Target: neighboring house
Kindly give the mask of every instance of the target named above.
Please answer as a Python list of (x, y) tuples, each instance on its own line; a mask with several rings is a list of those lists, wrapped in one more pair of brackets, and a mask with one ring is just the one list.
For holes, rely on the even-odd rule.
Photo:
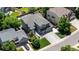
[(47, 17), (48, 21), (49, 21), (54, 24), (57, 24), (59, 21), (61, 16), (62, 17), (63, 15), (66, 16), (71, 20), (75, 18), (75, 13), (73, 13), (73, 11), (63, 7), (57, 7), (53, 8), (50, 8), (47, 12)]
[(26, 33), (29, 33), (30, 31), (34, 32), (35, 28), (35, 25), (33, 21), (34, 17), (32, 14), (29, 14), (21, 17), (23, 23), (22, 28)]
[(77, 7), (64, 7), (71, 10), (74, 12), (75, 12), (76, 8)]
[[(24, 44), (25, 43), (26, 45), (27, 41), (27, 36), (23, 36), (22, 34), (22, 36), (16, 32), (13, 28), (9, 28), (11, 29), (5, 29), (7, 30), (0, 31), (0, 43), (1, 43), (5, 42), (9, 40), (10, 41), (15, 41), (16, 44), (18, 40), (18, 44), (21, 45), (23, 43)], [(26, 38), (24, 41), (23, 37)]]
[(35, 13), (37, 14), (29, 14), (21, 17), (21, 18), (23, 22), (26, 26), (22, 27), (24, 28), (24, 27), (28, 29), (26, 30), (31, 29), (32, 31), (36, 30), (40, 35), (44, 35), (44, 34), (49, 32), (52, 31), (52, 27), (54, 26), (50, 25), (52, 24), (48, 22), (40, 13)]
[(7, 13), (13, 9), (10, 7), (1, 7), (0, 10), (5, 13)]

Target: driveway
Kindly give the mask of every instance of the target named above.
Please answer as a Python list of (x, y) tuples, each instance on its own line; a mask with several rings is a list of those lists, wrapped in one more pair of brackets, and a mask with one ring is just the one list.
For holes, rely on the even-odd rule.
[(70, 22), (70, 23), (78, 29), (79, 29), (79, 20), (77, 19), (75, 19)]
[(44, 37), (47, 38), (50, 43), (52, 44), (60, 41), (60, 38), (53, 32), (49, 32), (51, 33), (48, 33), (42, 37)]

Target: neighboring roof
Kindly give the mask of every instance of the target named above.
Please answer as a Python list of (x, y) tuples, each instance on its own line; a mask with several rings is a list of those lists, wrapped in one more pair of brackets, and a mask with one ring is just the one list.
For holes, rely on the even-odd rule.
[(0, 7), (1, 11), (5, 13), (6, 13), (10, 11), (11, 11), (11, 7)]
[(21, 18), (25, 24), (27, 24), (30, 29), (34, 29), (34, 21), (33, 23), (34, 16), (31, 14), (27, 14), (29, 15), (22, 16)]
[(12, 28), (8, 29), (5, 30), (1, 31), (0, 32), (0, 37), (3, 43), (4, 42), (8, 40), (12, 40), (17, 37), (17, 35), (16, 31)]
[(55, 8), (51, 8), (48, 10), (54, 13), (59, 17), (60, 17), (64, 15), (67, 15), (72, 11), (68, 9), (63, 7), (53, 7)]
[(23, 37), (28, 38), (28, 37), (23, 30), (19, 30), (18, 32), (17, 30), (17, 36), (19, 40), (20, 41)]

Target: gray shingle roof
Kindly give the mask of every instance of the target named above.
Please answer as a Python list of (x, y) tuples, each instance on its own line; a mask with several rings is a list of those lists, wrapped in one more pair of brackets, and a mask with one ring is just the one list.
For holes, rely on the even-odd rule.
[(35, 13), (37, 14), (29, 14), (21, 17), (21, 18), (24, 22), (26, 25), (27, 23), (30, 28), (34, 28), (34, 24), (35, 22), (38, 26), (42, 26), (44, 23), (44, 25), (50, 23), (39, 13)]
[(53, 7), (55, 8), (51, 8), (48, 10), (54, 13), (59, 17), (60, 17), (64, 15), (67, 15), (72, 11), (68, 9), (63, 7)]
[(42, 26), (44, 23), (44, 25), (50, 23), (39, 13), (35, 14), (34, 15), (34, 20), (33, 20), (38, 26)]
[(29, 15), (22, 16), (21, 18), (25, 24), (27, 24), (30, 29), (34, 29), (34, 21), (33, 23), (34, 16), (31, 14), (27, 14)]
[(16, 31), (12, 28), (8, 29), (5, 30), (1, 31), (0, 32), (0, 37), (3, 43), (4, 42), (8, 40), (10, 40), (10, 41), (17, 37), (17, 35)]

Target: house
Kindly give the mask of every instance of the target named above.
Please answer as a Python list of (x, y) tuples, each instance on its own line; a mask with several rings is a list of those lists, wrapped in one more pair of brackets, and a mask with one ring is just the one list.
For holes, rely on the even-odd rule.
[[(18, 41), (19, 45), (26, 43), (25, 44), (27, 43), (27, 39), (28, 39), (27, 36), (22, 36), (24, 35), (19, 34), (12, 28), (8, 29), (5, 30), (1, 31), (0, 32), (0, 43), (1, 43), (5, 42), (9, 40), (10, 41), (14, 41), (16, 44)], [(26, 39), (23, 39), (23, 37), (26, 38)]]
[(53, 8), (50, 8), (47, 12), (47, 17), (48, 21), (49, 21), (54, 24), (56, 25), (59, 21), (60, 19), (60, 17), (64, 16), (62, 15), (66, 16), (71, 20), (75, 18), (75, 13), (73, 13), (73, 11), (63, 7), (57, 7)]
[(0, 10), (5, 13), (7, 13), (13, 9), (10, 7), (1, 7)]
[(32, 14), (29, 14), (21, 17), (23, 23), (22, 28), (26, 33), (29, 33), (30, 31), (34, 32), (35, 28), (35, 25), (33, 21), (34, 17)]
[(40, 13), (36, 13), (35, 15), (34, 13), (34, 20), (33, 20), (35, 24), (35, 28), (36, 26), (35, 30), (41, 35), (43, 35), (47, 33), (52, 31), (53, 24), (52, 26), (51, 23), (44, 18)]
[(8, 41), (14, 40), (17, 36), (17, 34), (13, 28), (9, 28), (11, 29), (5, 29), (7, 30), (0, 31), (0, 38), (2, 41), (3, 42), (7, 41), (10, 40)]
[(77, 7), (64, 7), (71, 10), (74, 12), (75, 12), (76, 8)]
[(26, 27), (24, 28), (27, 28), (27, 31), (29, 29), (33, 31), (37, 30), (36, 31), (41, 35), (45, 35), (44, 34), (49, 32), (52, 31), (52, 27), (53, 27), (50, 22), (45, 19), (40, 13), (35, 13), (37, 14), (29, 14), (21, 17), (22, 20), (25, 25), (24, 27), (22, 28)]

